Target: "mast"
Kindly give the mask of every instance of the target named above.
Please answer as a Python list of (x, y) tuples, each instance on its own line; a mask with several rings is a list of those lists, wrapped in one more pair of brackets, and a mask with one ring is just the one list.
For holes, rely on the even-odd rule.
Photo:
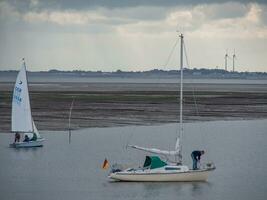
[(183, 42), (184, 37), (183, 34), (180, 34), (179, 37), (181, 38), (180, 51), (180, 116), (179, 123), (180, 125), (178, 137), (176, 142), (175, 151), (178, 151), (178, 156), (177, 154), (176, 159), (177, 163), (182, 163), (182, 158), (181, 149), (180, 140), (181, 136), (183, 133), (183, 52), (184, 40)]

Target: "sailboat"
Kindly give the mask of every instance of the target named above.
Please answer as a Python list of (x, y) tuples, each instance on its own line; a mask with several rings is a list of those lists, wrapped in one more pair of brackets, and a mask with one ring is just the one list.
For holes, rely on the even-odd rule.
[(16, 141), (10, 145), (10, 147), (17, 148), (35, 147), (39, 147), (43, 146), (44, 138), (42, 138), (39, 132), (36, 127), (36, 126), (32, 117), (30, 102), (28, 86), (27, 74), (25, 60), (23, 57), (23, 62), (22, 67), (17, 76), (17, 77), (13, 92), (12, 105), (11, 128), (11, 132), (15, 133), (20, 135), (21, 133), (24, 137), (29, 139), (26, 141)]
[[(151, 153), (156, 155), (154, 156), (146, 156), (146, 158), (143, 167), (122, 169), (116, 168), (118, 169), (113, 168), (109, 174), (109, 178), (114, 180), (121, 181), (150, 182), (155, 182), (174, 181), (178, 182), (193, 181), (206, 181), (210, 172), (216, 169), (214, 163), (208, 163), (200, 168), (198, 169), (191, 169), (186, 165), (182, 164), (182, 155), (180, 141), (181, 136), (183, 133), (183, 48), (184, 38), (183, 34), (180, 34), (181, 43), (180, 54), (180, 92), (180, 128), (178, 136), (176, 142), (174, 151), (163, 150), (154, 148), (148, 148), (142, 147), (135, 145), (128, 145), (129, 147)], [(163, 156), (168, 159), (164, 162), (159, 156)], [(174, 160), (169, 158), (174, 157)]]

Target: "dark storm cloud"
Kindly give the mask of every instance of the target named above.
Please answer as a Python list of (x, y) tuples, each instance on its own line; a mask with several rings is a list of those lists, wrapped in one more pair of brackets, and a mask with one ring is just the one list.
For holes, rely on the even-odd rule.
[(181, 6), (195, 5), (204, 4), (212, 4), (216, 3), (218, 4), (230, 2), (238, 2), (243, 4), (252, 3), (266, 4), (267, 2), (266, 0), (257, 0), (253, 1), (247, 0), (59, 0), (61, 1), (49, 0), (42, 1), (34, 0), (10, 0), (6, 2), (8, 2), (22, 12), (22, 11), (36, 9), (63, 9), (61, 10), (70, 9), (77, 10), (92, 9), (98, 7), (102, 7), (110, 9), (121, 8), (144, 6), (164, 7)]

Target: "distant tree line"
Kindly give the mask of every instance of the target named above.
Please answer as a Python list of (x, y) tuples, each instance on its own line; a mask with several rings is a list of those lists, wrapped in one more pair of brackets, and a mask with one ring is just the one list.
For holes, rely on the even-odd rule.
[[(77, 70), (65, 71), (54, 69), (48, 70), (50, 71), (45, 71), (29, 72), (30, 74), (37, 75), (48, 74), (51, 76), (68, 76), (91, 77), (121, 77), (125, 78), (129, 77), (138, 78), (155, 78), (159, 77), (168, 78), (177, 78), (181, 72), (178, 70), (166, 70), (156, 69), (145, 71), (123, 71), (119, 69), (115, 71), (111, 72), (106, 72), (98, 70), (99, 71), (93, 71)], [(195, 68), (191, 69), (185, 68), (183, 72), (185, 77), (198, 78), (256, 78), (267, 79), (267, 72), (238, 72), (226, 71), (222, 69), (211, 69), (201, 68), (199, 69)], [(0, 71), (0, 74), (7, 73), (16, 73), (19, 71), (13, 70), (7, 70), (5, 71)]]

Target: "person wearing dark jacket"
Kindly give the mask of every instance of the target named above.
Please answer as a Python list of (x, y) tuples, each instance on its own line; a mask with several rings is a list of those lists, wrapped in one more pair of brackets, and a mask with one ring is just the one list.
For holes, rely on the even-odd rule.
[(25, 135), (23, 143), (24, 142), (29, 142), (30, 140), (28, 136), (29, 135)]
[(193, 162), (193, 170), (197, 170), (198, 169), (197, 164), (200, 160), (202, 155), (205, 153), (203, 150), (199, 151), (201, 150), (196, 150), (192, 152), (191, 155)]
[(15, 138), (14, 143), (19, 142), (20, 142), (20, 135), (17, 131), (15, 134)]

